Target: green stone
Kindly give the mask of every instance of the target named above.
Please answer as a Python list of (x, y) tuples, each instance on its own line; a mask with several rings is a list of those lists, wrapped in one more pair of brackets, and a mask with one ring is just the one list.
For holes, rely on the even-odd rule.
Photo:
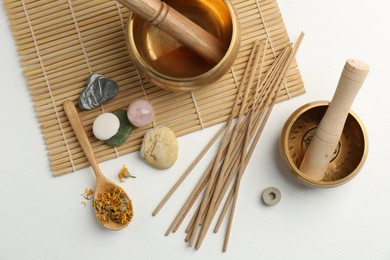
[(126, 142), (132, 131), (133, 127), (131, 123), (129, 121), (127, 117), (127, 111), (123, 110), (117, 110), (112, 112), (113, 114), (117, 116), (120, 122), (120, 126), (117, 133), (112, 137), (106, 141), (107, 144), (114, 147), (119, 146), (125, 142)]

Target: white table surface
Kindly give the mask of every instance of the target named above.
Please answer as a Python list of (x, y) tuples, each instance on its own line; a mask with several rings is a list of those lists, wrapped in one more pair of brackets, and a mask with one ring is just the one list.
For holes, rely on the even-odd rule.
[[(217, 131), (220, 125), (179, 138), (180, 150), (178, 161), (171, 169), (163, 171), (154, 170), (141, 161), (136, 152), (101, 164), (104, 173), (118, 182), (116, 175), (122, 165), (126, 164), (137, 178), (127, 180), (122, 186), (133, 198), (135, 213), (134, 221), (124, 230), (115, 233), (104, 229), (95, 220), (90, 202), (87, 207), (82, 207), (80, 194), (87, 187), (94, 187), (94, 176), (90, 168), (60, 177), (52, 177), (45, 148), (8, 23), (3, 4), (0, 5), (0, 81), (1, 86), (0, 117), (0, 156), (1, 160), (0, 181), (0, 260), (27, 259), (251, 259), (390, 259), (390, 183), (389, 164), (390, 126), (389, 120), (390, 104), (389, 67), (390, 53), (390, 2), (385, 0), (301, 1), (278, 0), (291, 40), (295, 41), (302, 30), (306, 34), (297, 58), (307, 90), (306, 94), (277, 105), (269, 120), (242, 181), (229, 247), (226, 253), (221, 252), (224, 234), (222, 229), (217, 235), (209, 232), (201, 248), (197, 251), (187, 246), (183, 229), (167, 237), (163, 235), (186, 197), (190, 193), (201, 170), (194, 171), (157, 217), (150, 216), (153, 209), (190, 163)], [(340, 187), (325, 190), (305, 187), (290, 176), (278, 153), (278, 137), (285, 121), (294, 110), (306, 103), (318, 100), (331, 100), (342, 68), (347, 58), (358, 58), (370, 65), (371, 71), (352, 108), (362, 119), (367, 129), (370, 141), (368, 158), (361, 172), (350, 182)], [(263, 206), (260, 199), (261, 192), (268, 186), (278, 187), (282, 194), (282, 201), (274, 207)]]

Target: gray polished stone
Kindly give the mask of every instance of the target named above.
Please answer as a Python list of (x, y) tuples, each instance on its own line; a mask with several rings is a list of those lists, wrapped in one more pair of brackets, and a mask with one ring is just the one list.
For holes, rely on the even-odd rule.
[(117, 83), (106, 77), (99, 74), (95, 73), (91, 74), (87, 81), (87, 86), (85, 90), (80, 94), (79, 101), (79, 107), (84, 110), (89, 110), (99, 106), (105, 103), (117, 95), (119, 91), (119, 87)]

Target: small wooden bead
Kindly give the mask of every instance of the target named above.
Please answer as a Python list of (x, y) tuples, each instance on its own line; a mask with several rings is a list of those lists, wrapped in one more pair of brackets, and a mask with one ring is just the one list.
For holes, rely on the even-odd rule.
[(263, 202), (267, 205), (272, 206), (277, 204), (281, 199), (281, 194), (279, 190), (277, 188), (273, 187), (268, 187), (270, 188), (267, 188), (263, 191), (262, 196)]

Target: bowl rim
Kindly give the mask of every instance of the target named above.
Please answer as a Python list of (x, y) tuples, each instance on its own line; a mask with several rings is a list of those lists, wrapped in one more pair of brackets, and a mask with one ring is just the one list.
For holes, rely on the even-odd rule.
[(237, 47), (235, 41), (239, 35), (240, 30), (239, 25), (238, 18), (234, 7), (232, 3), (227, 0), (223, 0), (229, 12), (232, 25), (232, 33), (228, 49), (226, 50), (225, 54), (221, 60), (217, 64), (207, 71), (201, 74), (195, 76), (189, 77), (175, 77), (169, 76), (160, 72), (147, 64), (140, 54), (135, 44), (133, 30), (134, 19), (136, 16), (133, 12), (128, 20), (126, 31), (127, 39), (128, 44), (132, 53), (136, 58), (139, 63), (146, 69), (153, 74), (159, 77), (164, 80), (170, 81), (183, 82), (193, 82), (198, 80), (202, 80), (206, 77), (210, 76), (214, 74), (218, 71), (220, 67), (223, 67), (225, 63), (229, 58), (230, 55), (235, 52)]
[(344, 177), (340, 179), (332, 181), (322, 181), (314, 180), (310, 178), (302, 172), (299, 169), (295, 164), (289, 153), (287, 152), (288, 148), (288, 135), (290, 132), (294, 122), (303, 114), (311, 109), (323, 106), (327, 106), (331, 103), (328, 101), (314, 101), (306, 104), (300, 107), (291, 114), (284, 125), (280, 138), (280, 151), (285, 162), (289, 168), (291, 173), (297, 177), (303, 183), (312, 187), (316, 187), (327, 188), (334, 187), (338, 186), (347, 182), (357, 175), (358, 172), (360, 171), (366, 160), (368, 152), (368, 135), (365, 127), (361, 120), (354, 111), (350, 110), (349, 113), (358, 124), (362, 132), (363, 136), (364, 145), (363, 154), (361, 159), (359, 163), (351, 173)]

